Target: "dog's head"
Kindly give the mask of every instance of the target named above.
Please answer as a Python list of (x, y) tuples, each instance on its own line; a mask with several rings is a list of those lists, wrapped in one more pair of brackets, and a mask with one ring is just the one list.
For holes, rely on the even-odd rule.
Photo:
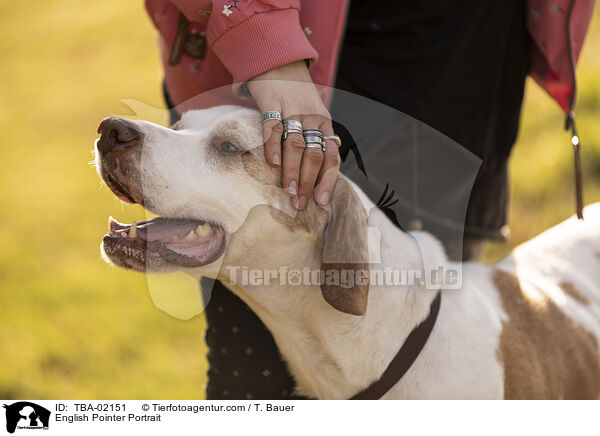
[[(293, 251), (296, 241), (304, 250), (313, 248), (315, 255), (296, 253), (300, 262), (317, 257), (325, 272), (342, 269), (368, 271), (367, 216), (365, 209), (347, 180), (340, 176), (328, 208), (321, 208), (312, 199), (305, 211), (298, 212), (289, 205), (289, 198), (281, 188), (281, 170), (269, 166), (264, 159), (261, 118), (257, 111), (231, 106), (222, 106), (213, 108), (188, 112), (170, 129), (149, 122), (110, 118), (103, 120), (99, 128), (100, 138), (96, 144), (96, 164), (100, 176), (116, 196), (126, 202), (139, 204), (160, 217), (142, 222), (124, 225), (109, 218), (109, 231), (103, 238), (102, 251), (108, 261), (123, 268), (146, 272), (187, 271), (194, 275), (215, 275), (222, 267), (221, 262), (239, 263), (245, 259), (261, 260), (272, 267), (275, 262), (285, 263), (285, 254)], [(324, 299), (337, 309), (351, 314), (363, 314), (366, 309), (368, 277), (346, 288), (336, 282), (320, 284)]]

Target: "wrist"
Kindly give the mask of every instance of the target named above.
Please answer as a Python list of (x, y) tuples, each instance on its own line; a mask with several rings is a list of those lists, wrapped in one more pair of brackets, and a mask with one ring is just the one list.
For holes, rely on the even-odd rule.
[(277, 80), (301, 82), (312, 82), (312, 79), (305, 61), (298, 61), (281, 66), (260, 74), (252, 78), (247, 82), (250, 89), (256, 81), (265, 80)]

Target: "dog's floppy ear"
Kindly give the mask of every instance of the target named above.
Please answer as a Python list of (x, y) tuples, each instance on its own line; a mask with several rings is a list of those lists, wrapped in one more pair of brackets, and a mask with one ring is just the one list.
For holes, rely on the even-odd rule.
[(366, 311), (369, 285), (368, 222), (368, 216), (360, 200), (350, 184), (346, 179), (341, 176), (337, 180), (330, 204), (330, 212), (328, 222), (322, 237), (323, 253), (321, 269), (324, 276), (321, 286), (323, 296), (330, 305), (339, 311), (355, 315), (364, 315)]

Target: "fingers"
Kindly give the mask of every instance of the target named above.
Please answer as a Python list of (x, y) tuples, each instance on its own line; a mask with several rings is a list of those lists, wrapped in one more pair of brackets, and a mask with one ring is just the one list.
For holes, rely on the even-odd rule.
[[(283, 144), (282, 182), (285, 191), (292, 197), (292, 205), (298, 209), (304, 209), (312, 195), (319, 205), (324, 206), (328, 204), (338, 176), (340, 160), (337, 144), (327, 139), (325, 151), (317, 147), (307, 147), (303, 135), (296, 133), (289, 133)], [(325, 136), (334, 134), (330, 119), (326, 117), (317, 115), (287, 117), (302, 122), (302, 130), (313, 129), (321, 130)]]
[[(330, 140), (326, 140), (322, 166), (321, 166), (317, 181), (317, 185), (314, 191), (314, 196), (315, 200), (319, 205), (323, 206), (327, 205), (329, 201), (336, 182), (339, 171), (340, 161), (339, 149), (336, 143)], [(331, 120), (328, 119), (321, 123), (319, 129), (323, 131), (324, 136), (334, 135)]]
[[(309, 200), (313, 194), (314, 187), (323, 162), (323, 152), (321, 147), (306, 147), (303, 152), (299, 175), (298, 194), (292, 203), (294, 207), (301, 210), (305, 208)], [(304, 130), (309, 129), (318, 129), (322, 123), (320, 117), (312, 116), (305, 116), (302, 120), (302, 125)]]
[[(304, 153), (305, 145), (303, 136), (299, 133), (289, 133), (283, 143), (282, 183), (284, 191), (290, 196), (297, 197), (298, 193), (298, 184), (303, 153)], [(291, 118), (300, 121), (299, 117)]]
[(283, 130), (281, 122), (274, 120), (266, 120), (263, 127), (265, 140), (265, 156), (268, 163), (272, 166), (277, 167), (281, 165), (281, 138)]
[[(281, 165), (281, 137), (283, 129), (281, 121), (274, 119), (263, 120), (263, 133), (265, 149), (265, 157), (267, 162), (272, 166), (277, 167)], [(275, 100), (263, 104), (265, 108), (261, 107), (263, 114), (268, 111), (280, 112), (281, 108), (279, 103)]]

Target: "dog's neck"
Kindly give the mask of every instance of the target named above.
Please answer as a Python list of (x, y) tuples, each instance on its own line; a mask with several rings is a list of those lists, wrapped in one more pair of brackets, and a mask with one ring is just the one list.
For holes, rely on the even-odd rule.
[[(435, 291), (416, 286), (371, 286), (366, 315), (356, 316), (338, 312), (324, 301), (318, 285), (281, 285), (278, 278), (269, 285), (260, 284), (253, 286), (239, 282), (235, 284), (222, 277), (229, 288), (244, 300), (269, 328), (297, 383), (298, 394), (321, 399), (346, 399), (368, 386), (379, 378), (395, 355), (412, 329), (427, 316)], [(381, 263), (371, 266), (382, 270), (386, 268), (415, 270), (423, 268), (422, 252), (440, 250), (439, 245), (429, 235), (404, 233), (396, 227), (377, 209), (370, 214), (369, 225), (379, 230), (382, 236), (381, 249), (377, 248), (381, 255)], [(313, 239), (282, 230), (263, 235), (260, 245), (266, 249), (256, 254), (250, 259), (246, 258), (248, 270), (266, 270), (265, 265), (287, 265), (290, 270), (307, 268), (319, 270), (319, 248)], [(256, 239), (243, 233), (237, 236), (255, 243)], [(293, 250), (273, 250), (272, 246), (283, 247), (294, 247)]]

